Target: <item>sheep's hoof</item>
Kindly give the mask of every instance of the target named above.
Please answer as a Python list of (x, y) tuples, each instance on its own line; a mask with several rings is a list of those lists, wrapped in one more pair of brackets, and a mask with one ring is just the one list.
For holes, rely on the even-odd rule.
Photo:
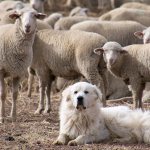
[(58, 140), (55, 141), (51, 144), (56, 145), (62, 145), (66, 144)]
[(45, 109), (43, 112), (44, 115), (48, 115), (50, 113), (51, 109), (49, 108), (50, 109)]
[(37, 115), (42, 114), (42, 111), (45, 109), (41, 108), (43, 109), (37, 109), (34, 114)]
[(78, 145), (76, 141), (74, 140), (71, 141), (67, 144), (70, 146), (77, 146)]
[(0, 124), (4, 123), (4, 118), (0, 118)]

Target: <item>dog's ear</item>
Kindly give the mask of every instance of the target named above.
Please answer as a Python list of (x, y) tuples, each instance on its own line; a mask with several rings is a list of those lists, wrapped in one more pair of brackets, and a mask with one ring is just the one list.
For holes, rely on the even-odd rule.
[(62, 99), (68, 101), (70, 100), (70, 86), (66, 88), (62, 93)]
[(101, 92), (96, 85), (93, 85), (95, 90), (94, 90), (98, 98), (98, 101), (99, 99), (101, 103), (102, 101), (102, 93)]

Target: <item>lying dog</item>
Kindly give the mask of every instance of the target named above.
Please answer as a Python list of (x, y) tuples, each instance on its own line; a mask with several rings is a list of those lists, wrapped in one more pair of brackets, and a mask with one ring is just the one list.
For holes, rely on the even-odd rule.
[(60, 108), (60, 131), (59, 135), (57, 139), (53, 144), (60, 145), (68, 144), (69, 145), (78, 145), (90, 143), (97, 143), (112, 138), (116, 142), (129, 143), (142, 142), (150, 144), (150, 111), (143, 112), (140, 110), (132, 110), (125, 106), (121, 106), (105, 108), (102, 108), (101, 102), (102, 98), (101, 92), (98, 90), (96, 86), (90, 84), (85, 82), (78, 82), (64, 90), (62, 94), (62, 102)]

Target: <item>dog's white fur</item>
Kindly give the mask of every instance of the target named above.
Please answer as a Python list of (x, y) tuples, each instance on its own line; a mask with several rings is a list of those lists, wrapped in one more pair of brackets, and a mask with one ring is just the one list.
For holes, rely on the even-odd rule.
[[(89, 143), (95, 143), (100, 142), (103, 140), (107, 140), (111, 138), (116, 142), (131, 143), (138, 142), (142, 142), (150, 144), (150, 111), (143, 111), (139, 109), (135, 110), (132, 110), (125, 106), (119, 106), (106, 108), (102, 108), (101, 101), (102, 98), (101, 93), (96, 86), (90, 84), (85, 82), (78, 82), (64, 90), (62, 94), (62, 100), (60, 108), (60, 131), (58, 139), (53, 144), (58, 144), (79, 145)], [(77, 109), (77, 97), (82, 95), (83, 99), (83, 104), (85, 106)]]

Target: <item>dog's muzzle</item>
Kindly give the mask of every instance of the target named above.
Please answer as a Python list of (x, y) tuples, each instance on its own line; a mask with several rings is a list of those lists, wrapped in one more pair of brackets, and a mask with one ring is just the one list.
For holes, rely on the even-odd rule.
[(80, 109), (78, 108), (83, 109), (81, 108), (86, 109), (86, 107), (85, 107), (83, 102), (84, 98), (82, 96), (78, 96), (80, 97), (77, 97), (77, 107), (75, 108)]

